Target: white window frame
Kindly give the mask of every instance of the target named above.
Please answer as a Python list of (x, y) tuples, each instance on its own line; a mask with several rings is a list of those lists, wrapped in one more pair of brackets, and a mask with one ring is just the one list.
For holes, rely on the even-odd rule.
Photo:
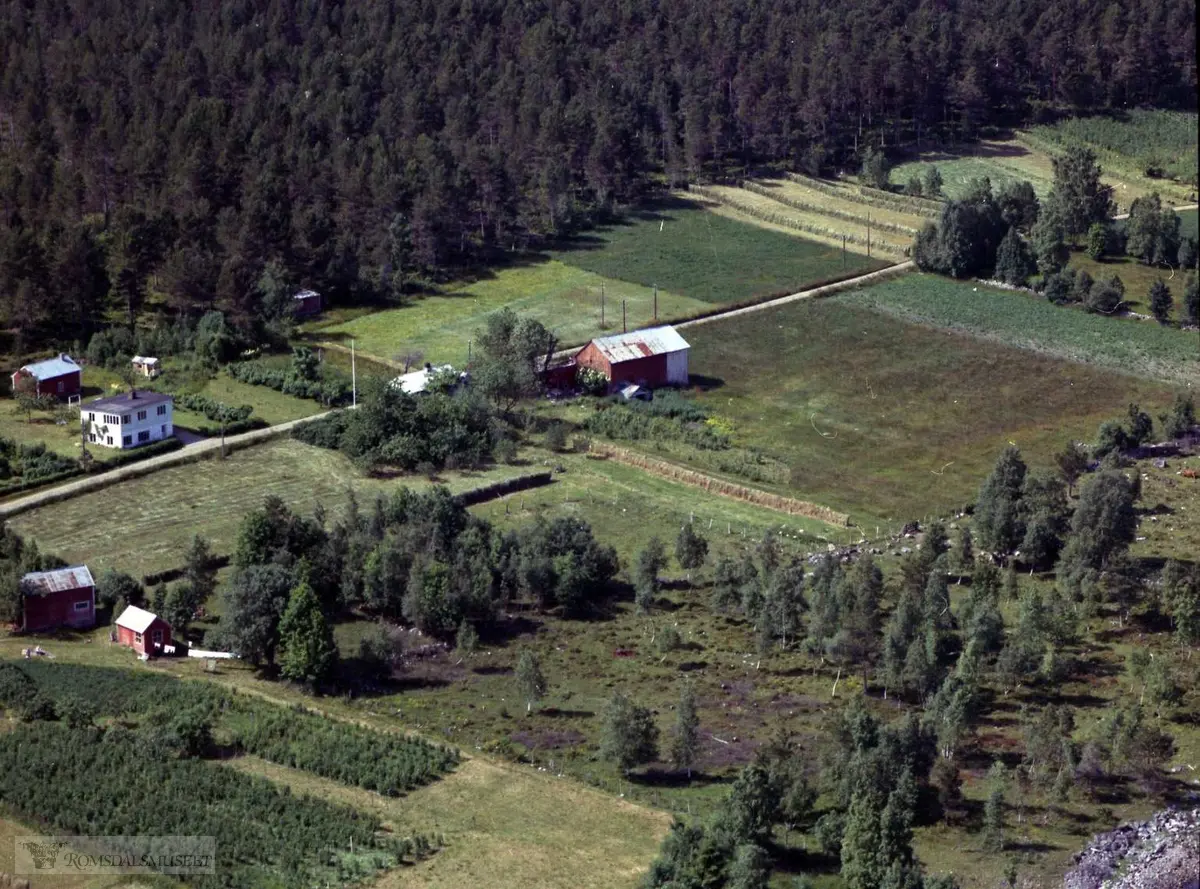
[(140, 644), (143, 642), (143, 638), (142, 633), (136, 632), (134, 634), (134, 640), (136, 644)]
[(90, 610), (91, 608), (91, 601), (78, 601), (74, 603), (74, 610), (75, 612)]

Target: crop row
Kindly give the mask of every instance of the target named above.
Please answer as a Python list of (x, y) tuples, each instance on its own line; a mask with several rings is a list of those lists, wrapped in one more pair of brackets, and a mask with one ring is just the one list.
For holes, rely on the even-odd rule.
[(902, 195), (862, 186), (857, 191), (847, 188), (840, 188), (823, 181), (800, 174), (790, 172), (785, 174), (788, 179), (800, 185), (831, 196), (866, 205), (884, 207), (901, 212), (912, 213), (928, 218), (937, 218), (941, 211), (941, 202), (907, 195)]
[(829, 207), (803, 201), (783, 194), (777, 189), (750, 180), (741, 182), (744, 189), (763, 196), (794, 209), (839, 219), (857, 224), (866, 224), (870, 227), (914, 238), (918, 230), (912, 227), (870, 218), (871, 217), (846, 212)]
[(801, 232), (828, 238), (843, 238), (847, 243), (869, 247), (897, 256), (905, 256), (905, 250), (893, 244), (830, 228), (802, 222), (784, 213), (771, 212), (746, 201), (741, 201), (726, 193), (717, 191), (705, 186), (691, 184), (688, 191), (730, 207), (760, 220)]

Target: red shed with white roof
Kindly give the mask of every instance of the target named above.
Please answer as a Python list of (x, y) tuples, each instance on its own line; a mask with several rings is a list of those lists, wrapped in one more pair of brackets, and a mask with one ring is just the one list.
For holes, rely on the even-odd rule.
[(171, 627), (167, 622), (153, 613), (136, 606), (127, 606), (116, 621), (118, 643), (131, 648), (139, 654), (152, 656), (163, 653), (163, 647), (171, 644)]
[(590, 367), (603, 373), (612, 384), (633, 383), (649, 386), (686, 385), (688, 381), (688, 354), (690, 346), (672, 326), (663, 326), (594, 339), (576, 354), (577, 365)]

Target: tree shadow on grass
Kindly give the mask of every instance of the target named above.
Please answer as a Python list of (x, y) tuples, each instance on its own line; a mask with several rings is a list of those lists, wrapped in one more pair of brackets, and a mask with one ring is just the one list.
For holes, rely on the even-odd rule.
[(715, 776), (693, 769), (690, 778), (685, 770), (681, 770), (658, 765), (653, 765), (640, 772), (631, 773), (630, 778), (632, 782), (645, 787), (672, 788), (706, 787), (716, 784), (724, 784), (729, 783), (729, 779)]

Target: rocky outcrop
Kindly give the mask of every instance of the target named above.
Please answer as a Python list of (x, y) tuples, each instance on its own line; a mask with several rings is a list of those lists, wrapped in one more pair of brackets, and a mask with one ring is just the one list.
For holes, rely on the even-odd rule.
[(1123, 825), (1110, 832), (1095, 836), (1087, 848), (1075, 856), (1076, 866), (1065, 876), (1064, 889), (1200, 889), (1200, 809), (1161, 811), (1146, 821)]

